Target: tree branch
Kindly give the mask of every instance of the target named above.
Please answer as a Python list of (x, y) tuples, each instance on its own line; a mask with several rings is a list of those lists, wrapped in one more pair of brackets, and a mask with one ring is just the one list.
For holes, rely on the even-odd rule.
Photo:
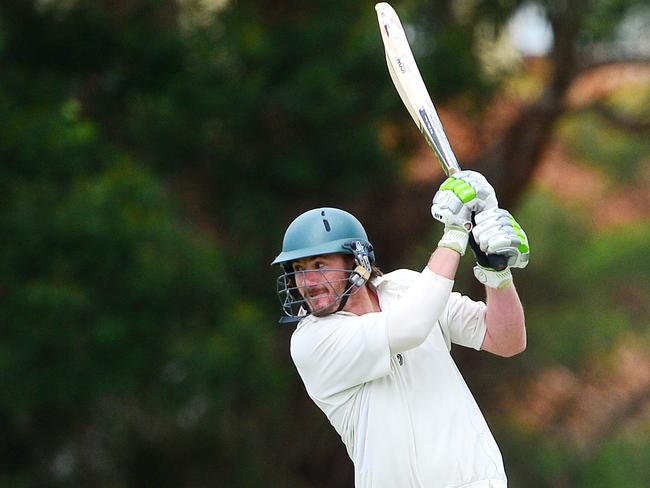
[(637, 119), (632, 117), (621, 114), (602, 103), (596, 103), (584, 109), (593, 111), (610, 125), (622, 130), (636, 134), (642, 134), (650, 131), (650, 121)]
[(611, 66), (623, 64), (627, 64), (650, 65), (650, 56), (641, 56), (630, 54), (604, 56), (600, 56), (591, 51), (581, 55), (576, 68), (579, 74), (596, 69)]

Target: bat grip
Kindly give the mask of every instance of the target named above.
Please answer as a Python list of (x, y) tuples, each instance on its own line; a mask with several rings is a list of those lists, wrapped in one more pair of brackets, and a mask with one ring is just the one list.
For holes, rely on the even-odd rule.
[[(469, 244), (475, 257), (477, 263), (481, 266), (499, 271), (506, 269), (507, 265), (507, 257), (502, 255), (494, 254), (487, 254), (481, 250), (472, 233), (470, 231), (469, 236)], [(475, 225), (474, 215), (472, 215), (472, 224)]]

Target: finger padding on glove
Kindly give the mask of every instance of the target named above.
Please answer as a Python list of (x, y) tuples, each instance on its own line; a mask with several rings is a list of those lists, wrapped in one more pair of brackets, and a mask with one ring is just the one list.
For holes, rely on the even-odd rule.
[(462, 199), (465, 198), (472, 198), (473, 189), (467, 185), (456, 185), (452, 186), (447, 183), (452, 179), (448, 179), (443, 184), (440, 189), (435, 195), (432, 202), (431, 211), (433, 217), (447, 226), (452, 225), (463, 227), (471, 228), (471, 210)]
[(479, 212), (489, 208), (496, 208), (498, 204), (493, 187), (487, 181), (482, 174), (472, 171), (459, 171), (442, 183), (432, 202), (431, 212), (434, 218), (448, 225), (460, 226), (470, 229), (472, 225), (471, 220), (472, 213)]
[(464, 202), (475, 212), (480, 212), (492, 208), (498, 208), (498, 203), (495, 191), (492, 186), (483, 175), (477, 172), (469, 170), (465, 170), (455, 173), (452, 178), (458, 181), (457, 185), (466, 185), (472, 188), (473, 192), (470, 199), (465, 199)]
[(515, 267), (524, 268), (528, 263), (530, 250), (527, 236), (521, 227), (507, 210), (495, 208), (480, 213), (475, 216), (476, 225), (472, 231), (474, 238), (481, 250), (487, 254), (496, 254), (508, 256), (508, 267)]

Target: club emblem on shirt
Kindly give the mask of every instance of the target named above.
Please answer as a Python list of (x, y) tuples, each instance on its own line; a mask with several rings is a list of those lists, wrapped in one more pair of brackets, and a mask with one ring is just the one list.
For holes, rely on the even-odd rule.
[(399, 352), (396, 356), (396, 358), (400, 366), (402, 366), (404, 363), (404, 358), (401, 353), (400, 355)]

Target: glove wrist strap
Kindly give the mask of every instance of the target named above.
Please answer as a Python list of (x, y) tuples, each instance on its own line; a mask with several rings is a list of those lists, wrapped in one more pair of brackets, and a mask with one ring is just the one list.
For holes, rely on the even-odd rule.
[(464, 255), (468, 242), (469, 234), (464, 228), (450, 226), (445, 228), (444, 234), (438, 243), (438, 247), (445, 247), (453, 250), (457, 252), (462, 256)]
[(511, 272), (509, 268), (502, 271), (498, 271), (478, 265), (473, 268), (476, 279), (487, 287), (491, 288), (500, 289), (505, 288), (513, 283)]

